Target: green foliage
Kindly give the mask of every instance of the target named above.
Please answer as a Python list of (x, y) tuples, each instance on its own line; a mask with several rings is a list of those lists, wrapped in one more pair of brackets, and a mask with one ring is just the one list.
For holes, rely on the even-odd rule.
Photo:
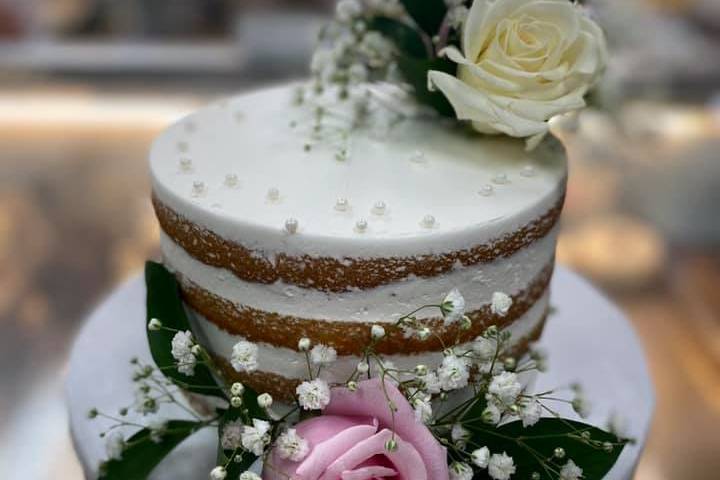
[[(538, 472), (543, 480), (555, 480), (562, 465), (571, 460), (583, 470), (583, 480), (601, 480), (616, 462), (626, 442), (618, 439), (613, 435), (595, 427), (579, 422), (555, 418), (543, 418), (533, 426), (524, 428), (519, 420), (497, 428), (482, 424), (481, 420), (474, 420), (464, 424), (473, 434), (468, 450), (487, 445), (493, 453), (505, 452), (513, 458), (517, 469), (514, 478), (530, 478), (533, 472)], [(562, 459), (552, 458), (557, 447), (564, 449), (565, 455)], [(601, 447), (604, 441), (614, 445), (609, 453)], [(474, 477), (477, 479), (486, 478), (486, 472), (480, 472)]]
[(453, 75), (455, 74), (457, 66), (452, 62), (444, 58), (426, 59), (418, 59), (406, 57), (399, 57), (398, 62), (399, 68), (407, 82), (413, 87), (416, 99), (420, 102), (431, 107), (444, 116), (455, 118), (454, 109), (447, 99), (442, 93), (428, 90), (428, 72), (431, 70), (437, 70)]
[(420, 33), (411, 26), (398, 20), (386, 17), (378, 16), (369, 20), (367, 29), (376, 31), (392, 42), (400, 52), (402, 56), (408, 56), (416, 58), (427, 58), (430, 53)]
[(430, 36), (435, 35), (438, 31), (443, 20), (447, 13), (447, 7), (444, 0), (401, 0), (401, 2), (410, 16), (422, 30)]
[(146, 327), (152, 318), (156, 318), (160, 320), (165, 328), (158, 331), (147, 330), (149, 346), (154, 362), (163, 374), (181, 388), (195, 393), (226, 398), (220, 386), (210, 370), (206, 365), (198, 364), (195, 368), (195, 374), (190, 377), (179, 372), (175, 365), (175, 360), (171, 353), (171, 344), (174, 332), (166, 329), (185, 331), (191, 329), (180, 297), (178, 284), (174, 276), (161, 264), (150, 261), (146, 263), (145, 274), (147, 292)]
[(155, 467), (179, 444), (196, 431), (205, 425), (201, 423), (190, 421), (173, 420), (168, 422), (165, 430), (157, 443), (151, 436), (151, 431), (146, 428), (141, 430), (127, 440), (125, 449), (120, 460), (109, 460), (101, 466), (101, 478), (108, 480), (145, 480)]

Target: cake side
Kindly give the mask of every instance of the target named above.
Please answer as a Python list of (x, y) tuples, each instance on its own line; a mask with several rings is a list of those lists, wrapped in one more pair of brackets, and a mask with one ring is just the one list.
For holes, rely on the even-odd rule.
[[(558, 221), (565, 193), (566, 170), (563, 150), (554, 139), (528, 154), (519, 141), (503, 138), (468, 138), (462, 131), (428, 125), (422, 117), (407, 117), (383, 136), (364, 129), (353, 133), (352, 154), (340, 159), (323, 142), (304, 150), (304, 136), (293, 119), (307, 113), (291, 105), (291, 86), (248, 94), (204, 109), (169, 129), (155, 144), (151, 157), (153, 201), (162, 230), (161, 247), (165, 263), (178, 276), (186, 305), (194, 313), (196, 332), (221, 363), (228, 364), (233, 344), (243, 338), (258, 344), (262, 356), (261, 371), (241, 375), (251, 386), (289, 400), (296, 382), (306, 371), (305, 354), (297, 350), (300, 337), (335, 348), (339, 355), (338, 365), (324, 374), (330, 382), (342, 383), (370, 340), (370, 326), (384, 324), (387, 333), (377, 350), (399, 366), (425, 360), (432, 369), (440, 363), (445, 344), (469, 343), (492, 324), (513, 333), (513, 354), (522, 355), (542, 331), (548, 309), (548, 286), (552, 275)], [(471, 327), (445, 326), (442, 318), (420, 313), (417, 317), (431, 326), (437, 336), (424, 341), (406, 335), (395, 323), (399, 316), (421, 305), (434, 304), (453, 287), (463, 292)], [(499, 313), (491, 307), (494, 292), (507, 293), (513, 306)]]

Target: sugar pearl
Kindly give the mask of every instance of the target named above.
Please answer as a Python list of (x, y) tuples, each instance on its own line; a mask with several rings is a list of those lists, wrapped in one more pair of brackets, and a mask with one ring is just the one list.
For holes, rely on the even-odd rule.
[(225, 177), (225, 185), (229, 187), (233, 187), (237, 186), (238, 182), (238, 178), (236, 174), (227, 174)]
[(419, 150), (416, 150), (412, 155), (410, 158), (411, 161), (417, 163), (423, 163), (425, 160), (425, 153)]
[(191, 159), (187, 158), (181, 158), (179, 162), (180, 163), (180, 167), (182, 171), (187, 172), (191, 171), (193, 166), (192, 161)]
[(204, 182), (200, 181), (194, 181), (193, 184), (192, 190), (192, 194), (194, 197), (198, 197), (204, 194), (206, 189)]
[(285, 221), (285, 229), (287, 233), (292, 234), (296, 233), (298, 229), (298, 222), (295, 218), (290, 218)]
[(532, 177), (534, 176), (536, 172), (534, 167), (530, 165), (526, 165), (521, 171), (521, 175), (525, 177)]
[(273, 187), (268, 190), (267, 194), (267, 198), (271, 201), (277, 201), (279, 198), (280, 194), (278, 189), (274, 187)]
[(425, 215), (420, 223), (426, 228), (431, 228), (434, 226), (436, 221), (434, 216), (430, 215)]
[(347, 211), (349, 206), (349, 201), (345, 198), (341, 197), (336, 200), (335, 206), (335, 210), (345, 212), (343, 211)]
[(496, 184), (501, 185), (509, 183), (509, 182), (508, 178), (506, 174), (497, 174), (497, 175), (493, 177), (492, 181)]
[(357, 231), (362, 233), (366, 231), (368, 226), (368, 222), (364, 219), (361, 219), (356, 222), (356, 226), (355, 227)]
[(379, 201), (374, 204), (374, 205), (371, 212), (377, 215), (383, 215), (386, 211), (387, 207), (384, 201)]
[(493, 194), (494, 189), (492, 185), (487, 184), (482, 186), (479, 192), (480, 195), (485, 196), (489, 196)]

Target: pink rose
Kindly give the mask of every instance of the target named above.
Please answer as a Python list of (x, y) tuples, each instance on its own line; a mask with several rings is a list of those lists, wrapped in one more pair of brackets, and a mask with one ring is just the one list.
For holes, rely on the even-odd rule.
[[(394, 480), (445, 480), (449, 478), (446, 451), (427, 428), (416, 420), (414, 411), (406, 399), (394, 385), (386, 382), (385, 387), (388, 397), (398, 407), (393, 417), (379, 379), (372, 379), (360, 383), (355, 393), (343, 388), (333, 389), (331, 400), (321, 416), (304, 421), (295, 426), (296, 432), (308, 442), (310, 449), (306, 457), (298, 462), (282, 459), (276, 450), (272, 451), (265, 464), (263, 480), (369, 480), (390, 477)], [(387, 441), (394, 437), (398, 448), (389, 452), (385, 446)]]

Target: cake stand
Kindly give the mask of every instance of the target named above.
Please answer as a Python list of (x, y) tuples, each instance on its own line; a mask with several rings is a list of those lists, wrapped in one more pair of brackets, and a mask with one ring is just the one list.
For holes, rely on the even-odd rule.
[[(535, 390), (539, 391), (580, 380), (593, 404), (593, 412), (587, 423), (603, 426), (613, 411), (627, 416), (627, 435), (636, 439), (636, 443), (627, 446), (606, 479), (622, 480), (632, 478), (646, 439), (654, 406), (654, 395), (641, 346), (626, 317), (607, 299), (586, 281), (575, 274), (560, 267), (552, 280), (552, 304), (557, 310), (548, 323), (540, 343), (549, 353), (549, 372), (539, 375)], [(129, 358), (136, 357), (151, 364), (145, 330), (145, 287), (142, 278), (136, 277), (120, 287), (89, 316), (72, 349), (66, 384), (66, 391), (73, 441), (87, 478), (96, 479), (99, 462), (105, 458), (104, 442), (98, 436), (109, 425), (100, 419), (89, 420), (86, 413), (94, 406), (105, 412), (115, 412), (119, 407), (131, 404), (134, 393)], [(217, 434), (211, 429), (205, 429), (192, 436), (171, 453), (155, 470), (150, 478), (154, 480), (207, 478), (209, 472), (215, 465)], [(187, 414), (174, 405), (162, 408), (159, 415), (166, 418), (188, 418)], [(575, 418), (570, 410), (559, 408), (562, 414)]]

